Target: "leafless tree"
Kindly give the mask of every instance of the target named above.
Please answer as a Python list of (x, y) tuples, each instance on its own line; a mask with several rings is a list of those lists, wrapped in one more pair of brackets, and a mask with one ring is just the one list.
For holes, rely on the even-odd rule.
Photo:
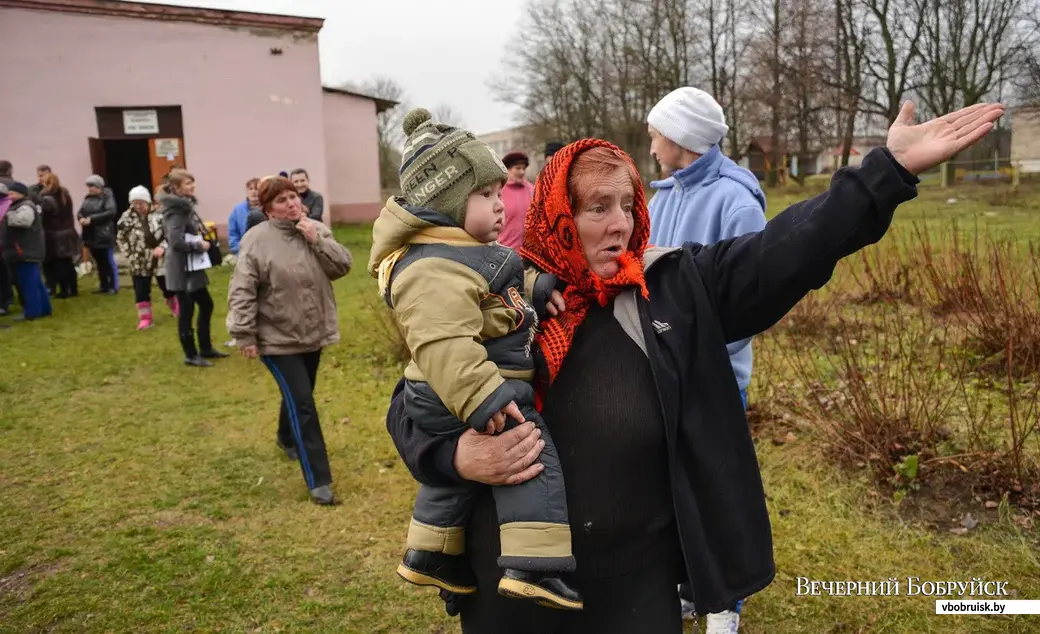
[(924, 29), (922, 51), (925, 68), (924, 84), (920, 91), (922, 100), (932, 114), (941, 114), (962, 106), (971, 105), (998, 91), (1007, 78), (1017, 73), (1024, 52), (1015, 27), (1027, 8), (1038, 9), (1035, 0), (915, 0)]
[(431, 112), (432, 117), (435, 122), (444, 124), (455, 127), (462, 128), (466, 126), (466, 124), (460, 113), (450, 104), (446, 103), (442, 103), (435, 106)]
[(743, 81), (747, 70), (740, 64), (746, 57), (752, 34), (745, 12), (747, 0), (701, 0), (694, 5), (694, 12), (701, 17), (699, 27), (703, 37), (693, 39), (704, 44), (697, 55), (706, 65), (703, 89), (711, 93), (724, 109), (729, 130), (727, 142), (730, 155), (739, 157), (747, 140), (744, 131)]
[(904, 99), (916, 98), (924, 114), (936, 114), (1015, 90), (1021, 99), (1040, 98), (1037, 77), (1040, 73), (1040, 49), (1037, 40), (1040, 0), (695, 0), (530, 0), (513, 54), (493, 87), (499, 99), (516, 106), (520, 123), (533, 126), (541, 140), (572, 140), (589, 136), (605, 137), (629, 151), (648, 175), (656, 169), (647, 156), (646, 113), (663, 95), (680, 86), (691, 85), (707, 89), (726, 110), (729, 153), (739, 156), (752, 136), (770, 139), (770, 183), (774, 182), (788, 144), (803, 161), (833, 140), (843, 151), (846, 163), (856, 134), (885, 128), (895, 117)]
[(785, 111), (787, 90), (784, 83), (785, 75), (786, 33), (787, 23), (790, 19), (786, 0), (761, 0), (750, 8), (758, 33), (754, 43), (749, 47), (749, 55), (752, 67), (752, 74), (745, 88), (747, 97), (763, 105), (758, 117), (753, 116), (752, 123), (756, 119), (765, 124), (769, 143), (768, 168), (765, 175), (768, 186), (775, 186), (779, 179), (779, 171), (784, 159), (783, 148), (786, 144), (785, 124), (787, 120)]
[(864, 109), (871, 114), (880, 117), (886, 124), (894, 121), (906, 97), (920, 87), (922, 57), (921, 48), (925, 27), (919, 11), (919, 0), (851, 0), (849, 13), (854, 21), (858, 14), (864, 22), (862, 45), (867, 51), (864, 61), (871, 85), (864, 95)]
[(833, 117), (836, 133), (835, 137), (841, 150), (840, 165), (847, 166), (854, 139), (857, 118), (862, 109), (866, 79), (867, 49), (871, 34), (867, 11), (860, 0), (835, 0), (833, 15), (835, 26), (835, 37), (833, 42), (834, 82), (830, 85), (834, 90), (835, 99)]
[(1022, 61), (1020, 71), (1012, 80), (1012, 84), (1015, 90), (1017, 100), (1024, 103), (1040, 102), (1040, 2), (1037, 2), (1030, 16), (1028, 8), (1026, 14), (1017, 26), (1017, 31), (1022, 43)]
[(800, 166), (795, 178), (802, 183), (809, 163), (820, 151), (819, 141), (823, 134), (824, 114), (831, 108), (826, 92), (821, 90), (821, 79), (828, 75), (828, 69), (825, 59), (831, 48), (826, 38), (829, 13), (835, 8), (820, 0), (789, 0), (786, 9), (789, 18), (784, 36), (784, 50), (780, 58), (785, 90), (783, 95), (788, 104), (784, 111), (790, 119), (790, 125), (796, 145), (795, 152)]

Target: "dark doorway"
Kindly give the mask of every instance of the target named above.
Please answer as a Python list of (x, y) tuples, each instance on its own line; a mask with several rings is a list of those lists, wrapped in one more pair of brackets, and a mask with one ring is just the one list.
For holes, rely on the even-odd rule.
[(149, 158), (149, 146), (148, 139), (117, 140), (102, 140), (104, 146), (105, 174), (106, 185), (113, 190), (117, 204), (117, 209), (120, 214), (129, 207), (129, 192), (134, 186), (141, 185), (151, 190), (152, 179)]

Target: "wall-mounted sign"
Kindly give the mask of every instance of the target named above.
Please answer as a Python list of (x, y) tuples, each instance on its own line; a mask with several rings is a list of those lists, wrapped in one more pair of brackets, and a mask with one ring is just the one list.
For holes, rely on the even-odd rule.
[(151, 110), (123, 110), (123, 119), (124, 133), (128, 135), (135, 134), (159, 134), (159, 127), (157, 111), (153, 109)]
[(165, 139), (155, 139), (155, 153), (157, 157), (164, 157), (169, 161), (173, 161), (179, 154), (179, 139), (175, 138), (169, 138)]

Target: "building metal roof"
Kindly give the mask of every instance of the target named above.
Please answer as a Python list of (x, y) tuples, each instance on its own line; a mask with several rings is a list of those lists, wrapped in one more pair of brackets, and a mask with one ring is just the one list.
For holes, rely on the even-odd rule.
[(118, 0), (0, 0), (0, 7), (5, 7), (29, 10), (73, 13), (204, 24), (227, 27), (241, 27), (317, 34), (323, 25), (325, 19), (295, 16), (238, 11), (134, 2)]

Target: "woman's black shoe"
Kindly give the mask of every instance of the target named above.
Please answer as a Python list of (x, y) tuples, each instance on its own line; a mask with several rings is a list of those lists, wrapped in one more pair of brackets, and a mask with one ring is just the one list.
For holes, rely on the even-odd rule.
[(514, 598), (530, 599), (545, 607), (572, 610), (583, 610), (583, 602), (580, 594), (561, 577), (560, 573), (529, 571), (523, 571), (506, 568), (499, 583), (498, 590), (501, 595)]
[(200, 356), (193, 357), (189, 357), (184, 360), (185, 365), (193, 366), (198, 367), (213, 367), (212, 363), (204, 359)]
[(397, 572), (403, 579), (418, 586), (431, 586), (459, 594), (473, 594), (476, 590), (476, 581), (465, 555), (447, 555), (439, 552), (408, 549), (402, 562), (398, 567)]
[(220, 351), (213, 349), (215, 350), (206, 351), (201, 353), (200, 356), (206, 359), (218, 359), (225, 358), (229, 357), (229, 355)]
[(309, 492), (312, 502), (319, 505), (333, 505), (337, 503), (329, 485), (323, 485), (323, 486), (312, 489)]

